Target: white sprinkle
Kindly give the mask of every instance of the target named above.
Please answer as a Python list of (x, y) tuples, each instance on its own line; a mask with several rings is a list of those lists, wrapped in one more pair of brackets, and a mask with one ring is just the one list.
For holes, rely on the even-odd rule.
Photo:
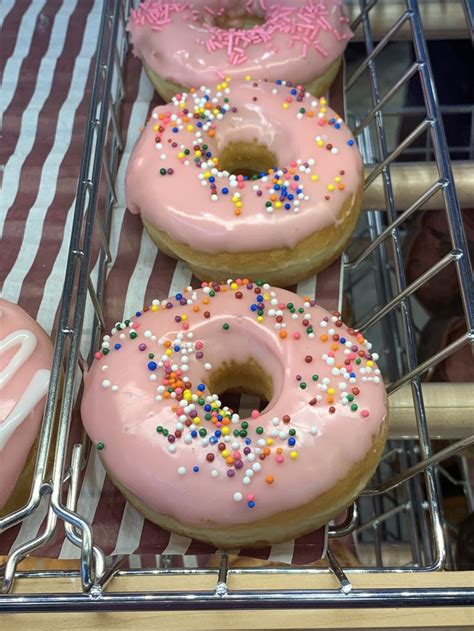
[(182, 466), (180, 466), (177, 471), (178, 471), (178, 474), (182, 476), (186, 474), (186, 467)]
[(205, 363), (204, 366), (205, 369), (208, 370), (212, 369), (212, 364), (208, 363)]
[(238, 502), (242, 501), (243, 497), (242, 493), (238, 492), (235, 492), (233, 496), (234, 501)]
[(215, 478), (216, 476), (217, 478), (219, 474), (217, 470), (216, 469), (212, 469), (211, 474), (211, 476)]
[(317, 435), (318, 431), (316, 426), (312, 426), (310, 430), (312, 435)]
[(104, 388), (108, 388), (112, 385), (111, 384), (110, 380), (106, 380), (108, 379), (102, 381), (102, 387)]
[(171, 453), (175, 453), (177, 448), (176, 447), (174, 444), (169, 444), (168, 447), (168, 451)]

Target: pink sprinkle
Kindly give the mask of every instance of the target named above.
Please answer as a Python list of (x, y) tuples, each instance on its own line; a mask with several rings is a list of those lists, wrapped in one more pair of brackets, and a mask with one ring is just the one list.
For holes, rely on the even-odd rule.
[(252, 418), (256, 419), (257, 418), (258, 418), (260, 414), (258, 410), (252, 410), (251, 414)]
[(241, 455), (240, 452), (236, 451), (235, 450), (232, 454), (232, 456), (234, 459), (235, 460), (239, 460), (241, 459)]
[(367, 410), (362, 410), (361, 412), (361, 416), (364, 418), (368, 417), (369, 415), (369, 411)]
[(247, 501), (252, 501), (254, 500), (254, 496), (251, 494), (247, 494), (246, 497)]
[(183, 323), (183, 328), (184, 330), (188, 330), (189, 328), (189, 323), (185, 322), (187, 323)]
[(134, 329), (138, 329), (140, 325), (138, 324), (140, 323), (134, 322), (131, 325), (131, 327)]
[(278, 305), (278, 309), (282, 310), (286, 308), (286, 305), (283, 303), (279, 303)]
[(202, 341), (196, 341), (195, 346), (195, 347), (197, 350), (201, 350), (202, 349), (204, 345)]
[(276, 458), (277, 463), (283, 463), (284, 459), (283, 456), (279, 455), (277, 455)]
[(94, 356), (96, 360), (98, 360), (102, 358), (102, 353), (98, 352), (96, 352)]
[(293, 338), (297, 340), (299, 340), (301, 338), (301, 334), (299, 332), (295, 332), (294, 334), (293, 332)]

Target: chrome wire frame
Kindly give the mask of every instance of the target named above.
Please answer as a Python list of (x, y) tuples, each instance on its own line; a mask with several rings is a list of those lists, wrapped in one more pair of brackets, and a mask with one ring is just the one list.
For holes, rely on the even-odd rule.
[[(129, 8), (127, 0), (104, 0), (104, 4), (93, 87), (83, 153), (73, 227), (55, 351), (53, 370), (30, 501), (22, 510), (0, 521), (0, 528), (7, 529), (33, 512), (45, 494), (49, 502), (47, 531), (11, 553), (3, 570), (3, 593), (0, 599), (0, 611), (55, 611), (276, 608), (439, 606), (474, 604), (474, 589), (352, 589), (350, 574), (438, 570), (445, 564), (446, 549), (435, 464), (474, 442), (472, 435), (433, 455), (419, 377), (433, 365), (474, 338), (474, 302), (470, 261), (443, 126), (433, 82), (417, 1), (405, 0), (406, 10), (376, 46), (371, 36), (370, 11), (378, 0), (359, 0), (361, 13), (352, 26), (362, 28), (367, 58), (346, 85), (347, 93), (365, 71), (369, 74), (372, 102), (371, 110), (354, 126), (365, 162), (374, 166), (366, 180), (366, 188), (379, 176), (384, 179), (386, 227), (377, 210), (365, 213), (371, 244), (353, 259), (344, 258), (341, 289), (348, 285), (371, 257), (378, 303), (377, 313), (368, 315), (362, 324), (368, 328), (380, 323), (385, 348), (390, 354), (388, 395), (410, 382), (419, 438), (410, 442), (410, 450), (391, 445), (381, 460), (383, 468), (395, 458), (398, 474), (384, 480), (377, 472), (372, 485), (364, 490), (360, 502), (369, 502), (374, 517), (361, 523), (358, 504), (349, 509), (344, 523), (328, 528), (328, 541), (371, 530), (377, 566), (342, 569), (329, 546), (327, 554), (328, 569), (296, 567), (278, 568), (230, 568), (227, 554), (222, 554), (219, 569), (168, 567), (120, 570), (123, 557), (108, 558), (94, 545), (93, 528), (76, 510), (80, 474), (88, 443), (73, 446), (71, 463), (67, 467), (66, 456), (78, 371), (86, 365), (79, 351), (88, 296), (94, 310), (93, 337), (88, 360), (92, 359), (104, 322), (101, 306), (110, 254), (108, 243), (115, 196), (114, 184), (122, 142), (120, 135), (120, 106), (124, 90), (122, 67), (128, 47), (124, 21)], [(420, 364), (416, 356), (415, 329), (409, 303), (410, 295), (446, 265), (456, 265), (466, 318), (466, 333), (448, 348)], [(407, 287), (398, 227), (439, 190), (443, 193), (453, 251), (418, 281)], [(18, 562), (49, 539), (59, 522), (64, 522), (67, 538), (81, 550), (81, 580), (84, 593), (9, 595), (15, 577), (78, 577), (77, 571), (15, 572)], [(390, 174), (391, 164), (415, 139), (428, 130), (439, 177), (402, 215), (397, 215)], [(424, 120), (390, 155), (387, 150), (382, 109), (392, 96), (415, 75), (420, 76), (427, 112)], [(120, 593), (103, 590), (112, 576), (178, 574), (217, 574), (214, 592), (176, 592)], [(228, 574), (317, 574), (331, 571), (339, 581), (339, 590), (229, 591)], [(407, 22), (411, 28), (416, 61), (388, 93), (381, 97), (376, 66), (378, 55)], [(408, 567), (385, 567), (379, 529), (405, 510), (414, 529), (422, 535), (411, 544), (412, 562)], [(51, 480), (46, 475), (46, 465), (54, 423), (58, 423), (54, 465)], [(98, 276), (93, 280), (90, 272), (94, 234), (100, 241)], [(105, 187), (104, 209), (101, 217), (97, 211), (100, 181)], [(372, 142), (368, 129), (375, 122), (376, 147)], [(468, 503), (474, 501), (465, 487)]]

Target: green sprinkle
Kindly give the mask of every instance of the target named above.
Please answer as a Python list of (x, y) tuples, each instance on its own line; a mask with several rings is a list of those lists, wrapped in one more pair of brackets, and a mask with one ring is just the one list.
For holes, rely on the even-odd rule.
[(205, 404), (205, 400), (203, 398), (199, 398), (198, 400), (198, 404), (202, 406)]
[(241, 424), (242, 429), (246, 430), (247, 428), (248, 430), (248, 422), (244, 421)]
[(130, 325), (130, 320), (125, 320), (124, 323), (127, 327)]
[(354, 399), (354, 395), (351, 394), (347, 396), (348, 401), (353, 401)]
[(105, 356), (106, 355), (110, 352), (108, 348), (104, 348), (102, 352)]
[(163, 432), (162, 432), (165, 437), (167, 437), (169, 433), (168, 429), (164, 428), (163, 427)]
[(206, 413), (205, 416), (205, 420), (211, 420), (212, 417), (210, 413)]
[(247, 431), (243, 430), (240, 430), (240, 437), (244, 438), (247, 437)]
[(264, 283), (262, 280), (258, 280), (257, 279), (256, 284), (258, 287), (262, 287)]
[(101, 451), (102, 450), (103, 450), (105, 446), (103, 442), (98, 442), (96, 446), (97, 450)]
[(139, 335), (134, 331), (133, 330), (130, 334), (130, 338), (133, 339), (137, 339), (135, 338)]
[(160, 170), (160, 174), (163, 176), (167, 175), (166, 174), (166, 170), (165, 168), (161, 168)]
[(263, 434), (264, 430), (263, 427), (259, 426), (256, 429), (256, 433), (259, 434)]
[(287, 303), (287, 308), (291, 310), (292, 309), (294, 308), (294, 304), (292, 303)]
[(355, 361), (355, 362), (358, 366), (360, 364), (362, 360), (359, 358), (358, 357)]
[(201, 437), (205, 437), (207, 434), (207, 430), (204, 428), (200, 428), (199, 430), (199, 434)]
[(163, 427), (161, 426), (157, 426), (156, 429), (157, 432), (159, 433), (163, 433)]
[(149, 359), (154, 359), (154, 355), (155, 357), (154, 353), (149, 353), (148, 355)]
[(240, 431), (236, 429), (233, 431), (233, 435), (236, 437), (239, 437), (240, 435)]
[(223, 329), (225, 330), (229, 330), (230, 326), (230, 324), (226, 323), (223, 324)]
[(289, 435), (293, 436), (296, 435), (296, 430), (292, 428), (292, 429), (289, 430)]
[(317, 374), (313, 374), (312, 376), (312, 380), (315, 381), (316, 381), (320, 378), (319, 377)]
[(352, 404), (351, 406), (351, 410), (355, 412), (356, 410), (357, 412), (358, 406), (357, 404), (356, 404)]
[(306, 389), (307, 385), (305, 382), (301, 382), (299, 385), (301, 389), (304, 389), (302, 390)]
[(210, 298), (211, 297), (214, 297), (215, 295), (215, 291), (211, 290), (209, 293)]

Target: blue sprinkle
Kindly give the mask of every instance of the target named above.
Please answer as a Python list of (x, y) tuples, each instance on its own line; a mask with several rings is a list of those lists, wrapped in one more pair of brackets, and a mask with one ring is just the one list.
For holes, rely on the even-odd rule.
[(356, 376), (357, 375), (353, 372), (350, 373), (350, 378), (355, 378)]
[(296, 440), (292, 437), (288, 439), (288, 445), (290, 446), (294, 446), (296, 444)]
[(277, 183), (274, 187), (274, 190), (280, 190), (281, 186), (278, 184)]
[(199, 472), (199, 465), (198, 467), (197, 465), (193, 467), (193, 470), (195, 473)]
[(297, 181), (301, 178), (297, 175), (294, 175), (293, 179), (296, 181)]
[(249, 445), (251, 444), (251, 440), (250, 438), (246, 438), (245, 441), (246, 444)]
[(175, 297), (177, 301), (178, 300), (181, 300), (183, 296), (182, 295), (181, 293), (177, 293)]
[(248, 507), (251, 508), (253, 508), (255, 506), (255, 502), (253, 501), (249, 501), (248, 503)]
[(276, 83), (278, 85), (282, 85), (282, 80), (277, 80)]
[(229, 191), (229, 189), (225, 187), (222, 189), (222, 193), (225, 195), (227, 195)]
[(203, 124), (200, 120), (197, 124), (198, 127), (202, 127), (203, 125)]
[(250, 308), (251, 310), (255, 312), (256, 311), (258, 310), (258, 306), (254, 304), (252, 304)]
[(210, 411), (211, 410), (211, 406), (210, 404), (206, 404), (204, 407), (205, 412), (206, 411)]
[(289, 195), (288, 193), (288, 200), (290, 200), (290, 201), (294, 199), (294, 195), (290, 193)]
[(135, 313), (136, 317), (139, 317), (143, 314), (139, 311), (138, 311)]
[(296, 95), (297, 94), (297, 90), (296, 89), (292, 89), (290, 93), (293, 95)]
[(191, 432), (191, 436), (194, 438), (195, 438), (199, 435), (198, 434), (196, 430), (192, 430)]
[(291, 204), (287, 203), (285, 205), (285, 209), (289, 210), (291, 208)]
[(259, 302), (263, 302), (264, 298), (263, 300), (263, 296), (259, 295), (257, 297), (257, 301)]
[(116, 343), (114, 346), (115, 349), (118, 350), (121, 348), (121, 344), (120, 343)]
[(334, 124), (336, 121), (336, 119), (335, 118), (331, 118), (329, 122), (330, 124)]
[(341, 127), (340, 123), (336, 123), (335, 126), (336, 129), (339, 129)]
[(212, 436), (211, 436), (209, 440), (210, 444), (215, 444), (219, 441), (218, 440), (216, 437)]
[(148, 364), (148, 368), (151, 372), (152, 371), (156, 370), (157, 366), (157, 363), (153, 361), (150, 361)]
[(201, 392), (205, 390), (206, 386), (203, 384), (199, 384), (197, 387), (200, 392), (201, 390)]
[(340, 339), (340, 343), (345, 344), (346, 342), (346, 338), (342, 337)]
[(215, 431), (215, 435), (218, 439), (222, 434), (221, 430), (217, 430)]
[(300, 194), (302, 191), (302, 189), (298, 188), (296, 191), (297, 194)]
[(179, 129), (176, 127), (175, 127), (172, 129), (173, 133), (178, 133)]
[(220, 422), (223, 418), (222, 415), (218, 414), (217, 417), (217, 418)]
[(209, 177), (209, 182), (213, 183), (214, 181), (215, 183), (215, 178), (216, 177), (213, 176)]
[(174, 350), (175, 352), (179, 352), (180, 348), (179, 346), (174, 346)]
[(354, 144), (354, 139), (353, 141), (352, 139), (347, 142), (347, 143), (349, 146), (353, 146)]
[(205, 155), (208, 159), (209, 158), (213, 155), (212, 154), (209, 150), (208, 153), (207, 151)]
[(266, 174), (264, 172), (260, 172), (259, 175), (260, 178), (264, 177)]

